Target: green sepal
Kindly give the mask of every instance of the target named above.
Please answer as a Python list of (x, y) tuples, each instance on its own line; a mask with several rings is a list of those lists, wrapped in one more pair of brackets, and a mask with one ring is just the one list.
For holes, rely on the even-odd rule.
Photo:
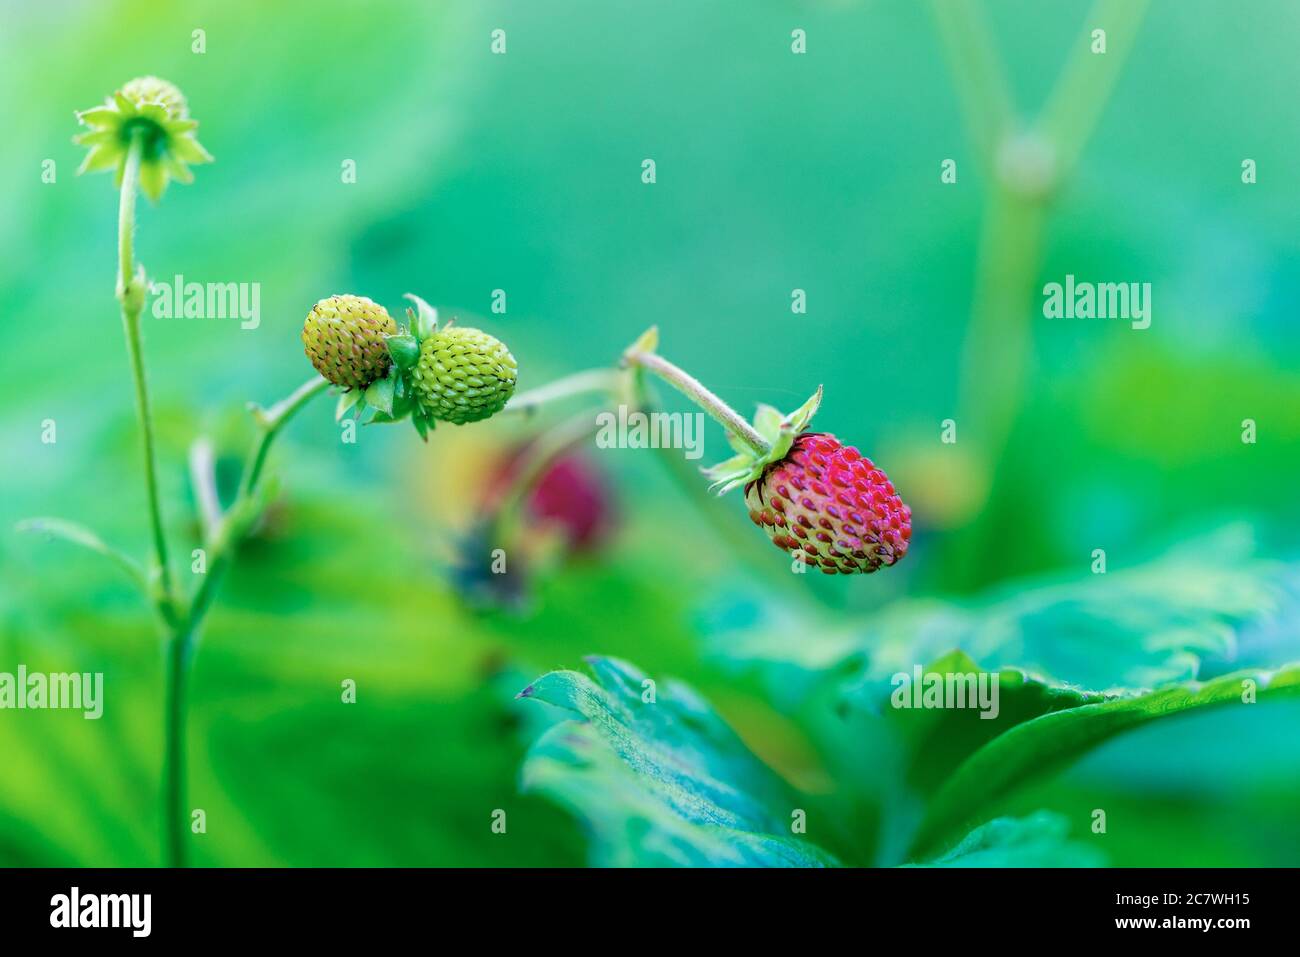
[(797, 436), (807, 429), (819, 407), (823, 396), (823, 391), (820, 385), (817, 390), (804, 404), (788, 415), (783, 415), (771, 406), (760, 404), (753, 419), (754, 428), (769, 444), (768, 452), (761, 454), (756, 453), (732, 433), (728, 433), (728, 441), (736, 455), (703, 471), (712, 481), (711, 488), (722, 495), (759, 478), (768, 466), (781, 460), (787, 455)]
[(392, 375), (375, 381), (365, 390), (365, 400), (368, 405), (381, 412), (391, 416), (393, 410), (394, 388), (394, 379)]
[(631, 344), (624, 351), (624, 356), (633, 353), (656, 353), (659, 341), (659, 334), (657, 325), (650, 327), (644, 332)]
[(400, 420), (413, 411), (415, 407), (415, 397), (411, 389), (399, 378), (394, 397), (391, 415), (395, 420)]
[(364, 408), (364, 394), (362, 390), (356, 389), (349, 389), (340, 395), (336, 408), (335, 415), (336, 421), (340, 421), (349, 411), (355, 408), (358, 415)]
[(396, 390), (402, 388), (403, 381), (399, 376), (395, 381), (395, 391), (391, 411), (387, 412), (376, 410), (367, 424), (392, 424), (402, 421), (415, 410), (415, 400), (408, 387), (403, 395), (399, 396)]
[(426, 418), (422, 409), (417, 406), (412, 410), (412, 424), (423, 441), (428, 442), (428, 432), (432, 425)]
[(386, 337), (389, 352), (398, 368), (404, 370), (414, 367), (420, 356), (420, 346), (415, 337), (409, 334)]
[(411, 322), (411, 330), (418, 344), (433, 335), (437, 328), (438, 321), (436, 309), (427, 302), (415, 294), (408, 293), (404, 296), (415, 304), (417, 309), (413, 310), (408, 307), (407, 314)]

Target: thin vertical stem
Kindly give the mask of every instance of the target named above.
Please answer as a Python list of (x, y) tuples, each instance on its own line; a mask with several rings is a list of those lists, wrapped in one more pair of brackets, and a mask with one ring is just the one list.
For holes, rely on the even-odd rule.
[(170, 868), (186, 867), (185, 822), (187, 818), (186, 801), (186, 750), (188, 671), (194, 625), (179, 629), (174, 633), (168, 643), (166, 669), (165, 733), (163, 775), (163, 837), (166, 863)]
[(174, 626), (176, 618), (157, 476), (153, 422), (140, 334), (140, 317), (144, 296), (133, 258), (133, 242), (135, 226), (135, 204), (142, 153), (142, 142), (136, 137), (129, 148), (120, 191), (118, 242), (119, 260), (117, 295), (121, 305), (124, 332), (134, 385), (137, 415), (141, 428), (144, 474), (154, 553), (154, 567), (151, 571), (151, 587), (156, 576), (155, 603), (166, 621)]
[(932, 0), (931, 6), (953, 77), (960, 106), (968, 134), (982, 163), (992, 166), (998, 144), (1012, 124), (1014, 109), (1012, 97), (988, 23), (976, 0)]

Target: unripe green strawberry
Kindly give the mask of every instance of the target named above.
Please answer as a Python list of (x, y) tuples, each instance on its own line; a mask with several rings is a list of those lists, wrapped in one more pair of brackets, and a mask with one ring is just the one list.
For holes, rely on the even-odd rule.
[(317, 302), (306, 318), (302, 333), (306, 354), (319, 373), (332, 384), (350, 389), (364, 389), (387, 374), (391, 364), (391, 357), (384, 336), (397, 334), (396, 323), (383, 307), (364, 297), (349, 295), (335, 295)]
[(887, 476), (855, 448), (842, 445), (832, 434), (805, 432), (797, 436), (786, 456), (765, 468), (761, 476), (745, 485), (745, 496), (752, 520), (765, 530), (775, 545), (828, 574), (869, 573), (893, 564), (905, 555), (911, 535), (910, 510), (901, 500)]
[(501, 410), (514, 392), (517, 379), (516, 360), (501, 341), (478, 329), (449, 325), (436, 331), (422, 342), (418, 362), (412, 371), (413, 383), (417, 399), (425, 413), (431, 418), (456, 424), (463, 424), (488, 418)]

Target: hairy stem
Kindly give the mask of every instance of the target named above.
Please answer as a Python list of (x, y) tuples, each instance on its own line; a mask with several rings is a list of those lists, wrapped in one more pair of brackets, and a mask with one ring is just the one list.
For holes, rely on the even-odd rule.
[(143, 271), (136, 268), (133, 252), (136, 199), (143, 146), (138, 136), (132, 139), (123, 173), (119, 200), (117, 297), (120, 303), (125, 337), (134, 385), (137, 415), (141, 427), (145, 484), (153, 543), (154, 560), (149, 578), (151, 598), (169, 631), (165, 680), (163, 783), (163, 850), (166, 863), (174, 868), (184, 866), (184, 700), (189, 631), (177, 608), (171, 580), (158, 486), (153, 426), (140, 332), (140, 317), (144, 302)]
[(153, 599), (164, 621), (174, 626), (177, 618), (159, 495), (153, 425), (140, 332), (140, 316), (144, 299), (143, 278), (137, 275), (133, 255), (133, 242), (135, 226), (135, 204), (143, 146), (138, 137), (133, 139), (129, 149), (120, 191), (118, 236), (119, 266), (116, 293), (120, 303), (127, 349), (134, 383), (137, 416), (141, 427), (144, 473), (153, 544), (154, 562), (150, 577), (157, 582)]
[(754, 427), (720, 398), (692, 376), (656, 353), (640, 350), (630, 350), (624, 357), (627, 364), (644, 369), (660, 377), (701, 407), (730, 433), (736, 436), (760, 456), (770, 452), (770, 445)]

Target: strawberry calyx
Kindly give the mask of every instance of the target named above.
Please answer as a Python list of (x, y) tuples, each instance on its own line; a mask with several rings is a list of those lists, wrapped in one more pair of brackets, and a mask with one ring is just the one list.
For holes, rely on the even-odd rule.
[(767, 450), (757, 450), (729, 430), (727, 434), (727, 442), (737, 454), (704, 471), (704, 475), (712, 480), (711, 489), (722, 495), (759, 478), (769, 466), (781, 461), (790, 451), (797, 437), (808, 428), (822, 401), (823, 390), (820, 385), (815, 393), (797, 409), (786, 415), (772, 406), (760, 403), (752, 422), (753, 428), (767, 443)]

